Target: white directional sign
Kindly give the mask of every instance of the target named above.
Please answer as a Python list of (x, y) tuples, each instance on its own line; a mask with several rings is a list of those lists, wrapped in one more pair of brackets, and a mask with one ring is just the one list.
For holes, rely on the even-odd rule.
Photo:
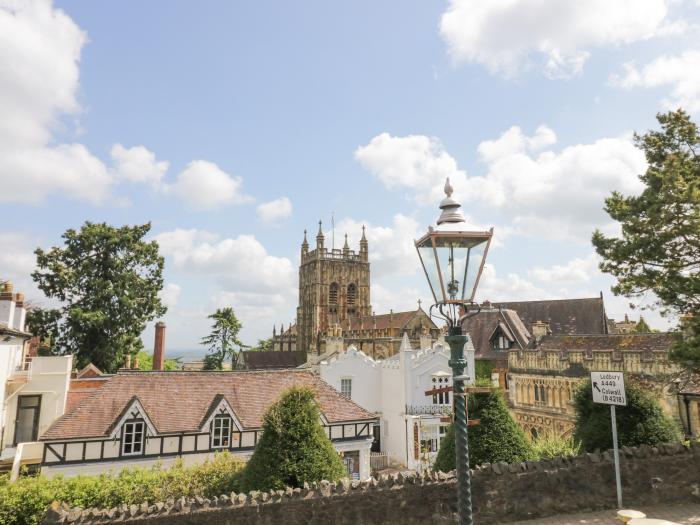
[(591, 377), (593, 402), (597, 403), (613, 405), (626, 405), (626, 399), (623, 376), (623, 372), (591, 372)]

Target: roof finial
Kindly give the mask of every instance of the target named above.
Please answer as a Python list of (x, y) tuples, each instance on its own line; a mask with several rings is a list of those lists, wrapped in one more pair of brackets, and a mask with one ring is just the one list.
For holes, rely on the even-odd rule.
[(322, 222), (323, 221), (319, 220), (319, 228), (317, 236), (323, 236), (322, 226)]
[(365, 234), (365, 225), (362, 225), (362, 234), (361, 241), (367, 241)]
[(439, 206), (442, 211), (441, 216), (437, 219), (437, 224), (440, 225), (444, 223), (465, 223), (465, 218), (460, 210), (461, 204), (452, 198), (453, 188), (451, 185), (448, 177), (445, 184), (444, 189), (446, 196), (441, 202)]
[(448, 198), (452, 196), (453, 191), (453, 187), (451, 186), (449, 176), (448, 178), (447, 176), (446, 181), (444, 188), (444, 192)]
[(346, 232), (345, 234), (345, 238), (344, 249), (349, 249), (348, 240), (348, 236)]

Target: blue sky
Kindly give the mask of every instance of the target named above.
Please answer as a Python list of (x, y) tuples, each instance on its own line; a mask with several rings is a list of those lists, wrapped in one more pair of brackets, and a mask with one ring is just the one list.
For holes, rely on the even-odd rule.
[[(244, 322), (243, 339), (252, 343), (295, 316), (299, 244), (306, 227), (313, 242), (319, 218), (329, 234), (331, 214), (335, 216), (337, 246), (346, 230), (356, 245), (362, 223), (368, 226), (373, 277), (372, 302), (377, 312), (410, 308), (428, 294), (411, 241), (435, 221), (443, 178), (451, 176), (466, 213), (475, 224), (496, 227), (496, 240), (479, 296), (493, 301), (593, 296), (603, 290), (609, 315), (618, 319), (628, 311), (628, 300), (610, 295), (611, 278), (599, 274), (589, 239), (593, 228), (616, 231), (602, 211), (603, 198), (612, 191), (639, 192), (637, 176), (645, 167), (643, 155), (631, 145), (631, 133), (655, 127), (655, 113), (682, 106), (696, 117), (700, 108), (699, 3), (688, 0), (592, 1), (571, 3), (547, 0), (416, 2), (168, 2), (0, 0), (0, 147), (0, 198), (6, 219), (0, 227), (0, 274), (11, 278), (36, 303), (46, 302), (30, 281), (34, 247), (57, 245), (62, 232), (87, 220), (124, 224), (149, 222), (165, 256), (168, 348), (192, 349), (208, 329), (206, 315), (219, 306), (232, 305)], [(667, 324), (652, 312), (644, 314), (659, 329)], [(143, 338), (152, 345), (152, 327)]]

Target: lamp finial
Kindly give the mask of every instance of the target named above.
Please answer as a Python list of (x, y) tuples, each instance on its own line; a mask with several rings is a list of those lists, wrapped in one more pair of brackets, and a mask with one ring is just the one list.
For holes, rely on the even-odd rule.
[(444, 188), (444, 192), (448, 198), (452, 196), (453, 191), (453, 187), (451, 186), (449, 176), (448, 178), (447, 176), (446, 181)]

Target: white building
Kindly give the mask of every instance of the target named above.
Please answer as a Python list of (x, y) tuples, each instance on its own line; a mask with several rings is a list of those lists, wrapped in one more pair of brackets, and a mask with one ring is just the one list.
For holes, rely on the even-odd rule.
[[(452, 396), (452, 374), (449, 365), (449, 347), (442, 341), (428, 348), (413, 351), (407, 337), (404, 337), (399, 353), (386, 360), (376, 361), (353, 346), (329, 360), (320, 362), (320, 375), (326, 382), (370, 412), (375, 413), (380, 419), (374, 432), (375, 440), (372, 451), (386, 454), (389, 465), (414, 469), (423, 469), (433, 464), (447, 425), (451, 422), (453, 401)], [(473, 377), (474, 365), (474, 349), (469, 339), (465, 347), (465, 355), (467, 359), (467, 374)]]
[(64, 413), (72, 366), (72, 356), (52, 357), (28, 357), (27, 352), (27, 342), (32, 336), (24, 330), (26, 312), (23, 293), (13, 293), (11, 282), (4, 284), (0, 296), (0, 470), (13, 470), (15, 476), (21, 464), (37, 464), (41, 462), (43, 446), (38, 442), (38, 438), (59, 417)]

